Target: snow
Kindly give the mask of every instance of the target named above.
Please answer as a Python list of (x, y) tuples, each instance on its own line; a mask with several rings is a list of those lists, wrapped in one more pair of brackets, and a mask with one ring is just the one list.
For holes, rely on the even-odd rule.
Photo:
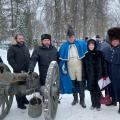
[[(71, 94), (69, 95), (61, 95), (61, 102), (58, 106), (58, 110), (57, 112), (56, 119), (54, 120), (94, 120), (92, 119), (99, 120), (120, 120), (120, 114), (116, 113), (118, 112), (118, 105), (117, 107), (113, 106), (110, 106), (108, 107), (104, 105), (102, 105), (102, 109), (101, 111), (91, 110), (90, 109), (91, 104), (89, 92), (87, 91), (86, 90), (85, 95), (86, 95), (85, 100), (87, 107), (88, 108), (84, 109), (78, 104), (74, 106), (71, 105), (73, 98)], [(29, 117), (27, 113), (27, 110), (21, 110), (17, 108), (16, 102), (15, 97), (10, 111), (6, 118), (3, 120), (44, 120), (43, 114), (42, 116), (38, 118), (34, 118), (34, 119)], [(6, 56), (7, 53), (6, 50), (1, 50), (0, 48), (0, 55), (4, 61), (10, 68), (12, 71), (12, 69), (8, 64)], [(35, 71), (39, 72), (38, 71), (38, 68), (36, 66)], [(31, 98), (31, 95), (26, 97), (29, 99)]]

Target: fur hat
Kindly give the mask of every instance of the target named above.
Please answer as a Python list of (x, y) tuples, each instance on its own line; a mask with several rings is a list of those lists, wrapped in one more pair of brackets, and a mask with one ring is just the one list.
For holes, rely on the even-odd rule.
[(70, 37), (75, 35), (75, 33), (72, 26), (70, 25), (68, 25), (68, 27), (67, 36)]
[(107, 32), (109, 40), (110, 41), (112, 41), (114, 39), (118, 39), (120, 42), (120, 27), (112, 27), (114, 28), (110, 28)]
[(51, 35), (49, 34), (42, 34), (41, 36), (41, 40), (47, 39), (51, 40)]

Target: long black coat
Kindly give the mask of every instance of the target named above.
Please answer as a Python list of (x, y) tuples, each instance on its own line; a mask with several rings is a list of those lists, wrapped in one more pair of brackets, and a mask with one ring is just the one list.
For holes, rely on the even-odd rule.
[(8, 64), (9, 63), (13, 69), (14, 72), (17, 73), (21, 73), (19, 72), (23, 71), (27, 72), (28, 71), (30, 58), (29, 50), (25, 45), (21, 45), (17, 44), (16, 45), (12, 45), (8, 50), (7, 55)]
[(88, 90), (98, 92), (96, 91), (100, 91), (98, 84), (98, 80), (104, 76), (106, 77), (107, 75), (107, 66), (102, 54), (100, 51), (96, 51), (95, 49), (95, 51), (86, 53), (86, 55), (83, 59), (83, 80), (87, 80), (87, 84)]
[(29, 69), (32, 71), (33, 71), (36, 64), (38, 62), (40, 77), (40, 83), (41, 85), (45, 85), (45, 81), (48, 68), (51, 61), (57, 61), (57, 50), (54, 46), (50, 46), (49, 48), (42, 46), (40, 46), (36, 48), (33, 52), (31, 58), (30, 65)]

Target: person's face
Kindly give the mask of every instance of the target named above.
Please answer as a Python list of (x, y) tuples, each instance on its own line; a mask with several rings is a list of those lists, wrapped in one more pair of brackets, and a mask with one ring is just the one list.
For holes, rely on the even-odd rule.
[(71, 44), (72, 43), (75, 41), (75, 36), (73, 35), (74, 36), (70, 36), (68, 40)]
[(111, 45), (114, 47), (118, 46), (120, 44), (119, 40), (115, 40), (117, 39), (111, 41)]
[(24, 42), (24, 36), (20, 35), (18, 35), (16, 41), (18, 43), (23, 44)]
[(93, 51), (95, 47), (96, 46), (92, 43), (91, 42), (88, 46), (89, 50)]
[(47, 47), (51, 46), (50, 45), (50, 40), (48, 39), (44, 39), (43, 41), (42, 39), (42, 44)]

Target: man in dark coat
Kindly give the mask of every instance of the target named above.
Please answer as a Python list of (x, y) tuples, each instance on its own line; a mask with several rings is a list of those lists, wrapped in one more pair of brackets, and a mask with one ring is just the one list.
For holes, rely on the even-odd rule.
[(115, 97), (115, 101), (118, 102), (119, 102), (119, 108), (118, 112), (120, 113), (120, 27), (116, 27), (109, 29), (107, 33), (109, 38), (110, 43), (112, 47), (111, 50), (111, 54), (109, 55), (110, 57), (110, 68), (111, 80), (113, 85), (113, 89)]
[[(14, 73), (21, 73), (22, 71), (27, 72), (28, 72), (30, 57), (29, 50), (26, 46), (24, 40), (24, 36), (21, 34), (17, 34), (15, 37), (16, 44), (12, 45), (8, 50), (7, 55), (8, 64), (9, 63), (13, 69)], [(22, 109), (26, 109), (25, 103), (26, 104), (30, 103), (28, 101), (28, 99), (27, 101), (25, 94), (23, 97), (21, 94), (17, 94), (19, 95), (16, 95), (16, 97), (18, 108)]]
[(41, 34), (41, 40), (42, 46), (39, 46), (36, 48), (34, 50), (31, 57), (30, 66), (29, 68), (30, 72), (33, 72), (36, 64), (38, 62), (40, 77), (40, 85), (43, 86), (45, 85), (45, 81), (47, 73), (47, 71), (51, 61), (57, 61), (57, 50), (53, 45), (52, 47), (51, 40), (51, 35), (47, 34), (43, 34), (42, 36)]

